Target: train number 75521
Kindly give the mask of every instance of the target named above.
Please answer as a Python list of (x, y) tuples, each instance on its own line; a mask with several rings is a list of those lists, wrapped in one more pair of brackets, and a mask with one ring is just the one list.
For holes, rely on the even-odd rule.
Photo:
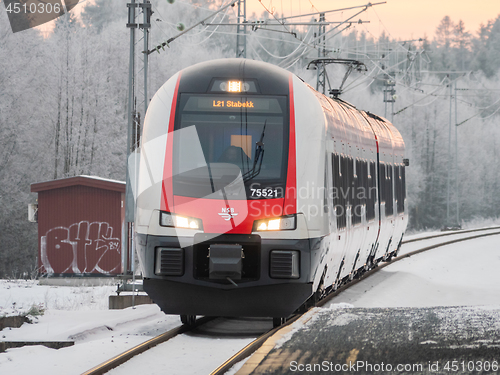
[(261, 189), (257, 189), (251, 188), (251, 196), (253, 197), (272, 198), (277, 198), (278, 196), (278, 189), (267, 188)]

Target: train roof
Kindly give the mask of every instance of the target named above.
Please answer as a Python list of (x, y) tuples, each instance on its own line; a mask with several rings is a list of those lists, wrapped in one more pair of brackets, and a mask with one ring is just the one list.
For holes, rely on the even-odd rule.
[[(179, 92), (192, 93), (209, 93), (216, 78), (252, 80), (256, 81), (259, 94), (266, 95), (289, 95), (290, 78), (293, 73), (269, 63), (247, 59), (235, 58), (226, 58), (206, 61), (193, 65), (182, 70), (179, 85)], [(391, 122), (377, 115), (357, 109), (354, 105), (337, 98), (331, 99), (319, 93), (301, 79), (297, 77), (303, 83), (315, 92), (316, 96), (323, 104), (323, 108), (335, 108), (336, 115), (343, 117), (347, 116), (344, 120), (346, 125), (358, 129), (354, 132), (366, 132), (367, 126), (371, 128), (378, 140), (382, 151), (390, 149), (402, 151), (404, 147), (404, 142), (399, 132)], [(331, 104), (326, 105), (325, 101)]]
[(260, 94), (267, 95), (289, 95), (289, 88), (290, 72), (269, 63), (246, 59), (229, 58), (227, 59), (218, 59), (199, 63), (182, 70), (179, 88), (179, 92), (204, 93), (209, 92), (213, 80), (217, 78), (236, 78), (241, 79), (256, 80)]

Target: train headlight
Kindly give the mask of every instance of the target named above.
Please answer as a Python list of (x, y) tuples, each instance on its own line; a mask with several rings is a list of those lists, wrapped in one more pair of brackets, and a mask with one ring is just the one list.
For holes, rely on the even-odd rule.
[(210, 91), (213, 92), (236, 93), (257, 93), (258, 91), (255, 81), (251, 80), (242, 80), (220, 79), (216, 79), (212, 84)]
[(160, 226), (169, 227), (184, 228), (201, 230), (203, 229), (202, 220), (197, 218), (189, 217), (175, 214), (166, 212), (160, 212)]
[(267, 231), (288, 230), (292, 230), (296, 229), (296, 215), (288, 215), (290, 216), (285, 216), (277, 218), (265, 219), (256, 220), (254, 223), (254, 231)]

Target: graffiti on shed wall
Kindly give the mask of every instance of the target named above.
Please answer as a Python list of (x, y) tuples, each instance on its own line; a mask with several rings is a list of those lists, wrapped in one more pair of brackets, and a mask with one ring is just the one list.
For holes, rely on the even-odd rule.
[(56, 227), (47, 231), (45, 235), (41, 237), (41, 258), (42, 264), (48, 274), (59, 273), (73, 273), (77, 274), (90, 273), (100, 273), (104, 274), (119, 273), (121, 266), (121, 242), (119, 238), (113, 237), (113, 228), (106, 222), (95, 222), (81, 221), (68, 227)]

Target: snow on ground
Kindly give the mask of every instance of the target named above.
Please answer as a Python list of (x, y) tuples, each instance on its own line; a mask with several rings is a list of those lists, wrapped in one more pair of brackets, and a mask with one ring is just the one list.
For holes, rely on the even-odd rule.
[[(6, 328), (0, 332), (0, 341), (52, 341), (75, 340), (75, 346), (57, 350), (38, 346), (29, 346), (8, 350), (0, 355), (0, 373), (15, 374), (49, 373), (54, 374), (79, 374), (124, 351), (180, 324), (178, 316), (166, 316), (154, 305), (144, 305), (122, 310), (107, 310), (109, 295), (113, 293), (116, 287), (107, 285), (90, 287), (59, 287), (39, 285), (37, 281), (12, 281), (0, 280), (0, 316), (25, 313), (34, 306), (44, 314), (33, 317), (34, 324), (25, 324), (19, 328)], [(330, 307), (421, 307), (444, 306), (500, 306), (500, 236), (492, 236), (447, 246), (402, 260), (393, 264), (344, 292), (334, 299)], [(168, 356), (171, 360), (168, 365), (168, 374), (210, 373), (217, 365), (252, 339), (234, 338), (224, 340), (187, 336), (165, 344), (146, 355), (150, 356), (152, 364), (155, 358)], [(135, 372), (144, 373), (143, 365), (138, 361), (123, 370), (116, 369), (116, 374)], [(203, 355), (201, 361), (191, 361), (192, 352)], [(165, 367), (158, 368), (158, 373), (165, 373)], [(195, 342), (203, 342), (201, 346), (194, 347)], [(425, 242), (438, 242), (444, 240), (434, 239)], [(194, 362), (200, 363), (199, 367), (194, 368)], [(180, 358), (189, 358), (181, 364)]]
[(90, 286), (86, 287), (78, 286), (72, 286), (62, 287), (46, 285), (39, 285), (39, 280), (0, 280), (0, 316), (20, 315), (27, 312), (33, 308), (47, 310), (102, 310), (108, 308), (108, 297), (112, 292), (116, 290), (116, 285), (112, 286), (107, 282), (103, 282), (103, 286)]
[[(0, 316), (25, 315), (29, 310), (42, 312), (42, 315), (29, 316), (33, 323), (24, 325), (19, 328), (5, 328), (0, 333), (0, 341), (74, 341), (76, 345), (57, 350), (38, 345), (9, 349), (4, 353), (0, 353), (0, 374), (14, 374), (19, 375), (37, 373), (56, 375), (81, 374), (108, 359), (181, 324), (178, 316), (164, 315), (156, 305), (142, 305), (122, 310), (108, 310), (108, 297), (115, 292), (117, 286), (55, 286), (39, 285), (38, 281), (30, 280), (0, 280)], [(149, 364), (147, 374), (200, 374), (209, 373), (242, 348), (252, 341), (252, 337), (232, 338), (222, 340), (192, 335), (185, 335), (169, 341), (127, 363), (127, 367), (114, 369), (110, 374), (144, 373), (144, 355)], [(169, 361), (157, 361), (157, 359), (167, 357)], [(197, 360), (193, 361), (193, 353), (197, 353)]]
[[(347, 303), (357, 307), (414, 307), (500, 305), (500, 239), (500, 235), (496, 235), (457, 243), (445, 246), (407, 258), (401, 260), (383, 269), (337, 296), (332, 303)], [(414, 242), (403, 246), (401, 252), (405, 253), (405, 246), (415, 246)], [(443, 240), (433, 239), (426, 242), (438, 243)]]
[(9, 349), (4, 353), (0, 353), (0, 373), (19, 374), (43, 373), (58, 374), (79, 374), (130, 348), (180, 324), (178, 317), (164, 315), (156, 305), (144, 305), (122, 310), (108, 310), (108, 296), (116, 291), (116, 286), (107, 285), (97, 286), (57, 286), (41, 285), (35, 280), (0, 280), (0, 316), (25, 315), (31, 310), (35, 315), (28, 315), (33, 324), (25, 324), (19, 328), (5, 328), (0, 333), (0, 341), (75, 341), (75, 346), (57, 350), (47, 348), (43, 346), (26, 346), (21, 348)]
[[(313, 334), (305, 337), (313, 341), (318, 337), (318, 324), (323, 333), (333, 326), (345, 326), (359, 319), (365, 319), (382, 313), (376, 308), (423, 308), (446, 307), (434, 312), (441, 321), (440, 331), (442, 338), (453, 338), (458, 340), (459, 335), (471, 336), (464, 327), (477, 326), (474, 332), (481, 338), (477, 343), (497, 345), (498, 340), (492, 341), (485, 336), (481, 337), (477, 327), (491, 331), (498, 332), (498, 319), (500, 312), (500, 234), (444, 246), (396, 262), (384, 268), (338, 295), (328, 304), (321, 308), (312, 309), (298, 321), (291, 325), (289, 332), (284, 334), (276, 343), (275, 350), (284, 346), (291, 347), (301, 339), (300, 332), (315, 330)], [(454, 235), (440, 239), (423, 240), (420, 246), (427, 246), (459, 237)], [(400, 252), (407, 253), (405, 247), (413, 247), (414, 243), (404, 245)], [(410, 330), (410, 334), (422, 334), (417, 327), (415, 332)], [(356, 308), (373, 308), (363, 311), (349, 309)], [(484, 326), (486, 321), (496, 323), (492, 326)], [(315, 358), (324, 358), (311, 348), (316, 353)], [(237, 370), (236, 366), (230, 371), (233, 375)], [(438, 344), (430, 341), (419, 344)], [(274, 360), (268, 353), (269, 362)], [(293, 358), (302, 358), (299, 353)], [(284, 350), (282, 355), (289, 359)], [(387, 310), (383, 314), (387, 320)], [(416, 313), (416, 318), (420, 318), (420, 313)], [(275, 370), (280, 368), (276, 363)], [(387, 358), (381, 358), (387, 363)], [(264, 362), (263, 367), (269, 364)], [(242, 366), (240, 361), (238, 368)], [(294, 349), (289, 350), (295, 353)]]
[[(47, 309), (43, 315), (35, 318), (33, 324), (25, 324), (19, 328), (6, 328), (0, 332), (1, 341), (74, 341), (75, 345), (67, 348), (56, 350), (47, 348), (43, 346), (27, 346), (8, 350), (4, 353), (0, 353), (0, 373), (11, 374), (30, 374), (34, 373), (53, 374), (79, 374), (107, 360), (112, 356), (117, 355), (161, 333), (180, 325), (178, 317), (164, 315), (156, 305), (143, 305), (122, 310), (111, 310), (103, 309), (89, 310), (87, 306), (77, 305), (82, 308), (77, 310), (69, 310)], [(98, 287), (96, 291), (104, 294), (103, 287)], [(35, 294), (40, 287), (35, 285), (32, 289)], [(68, 287), (59, 287), (55, 289), (65, 289)]]

